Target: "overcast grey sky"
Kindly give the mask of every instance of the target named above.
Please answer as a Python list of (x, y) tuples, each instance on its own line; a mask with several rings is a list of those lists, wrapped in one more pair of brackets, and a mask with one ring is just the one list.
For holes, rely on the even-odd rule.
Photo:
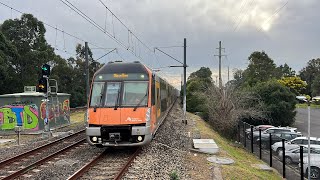
[[(180, 64), (157, 51), (153, 52), (153, 47), (172, 46), (183, 46), (183, 38), (187, 38), (187, 55), (188, 73), (198, 70), (202, 66), (211, 68), (215, 77), (218, 73), (218, 58), (213, 56), (217, 53), (218, 41), (222, 41), (222, 45), (225, 49), (224, 54), (229, 55), (222, 60), (223, 82), (227, 81), (227, 66), (230, 66), (230, 79), (232, 75), (232, 69), (237, 68), (243, 69), (247, 67), (248, 57), (252, 52), (264, 50), (275, 62), (278, 66), (286, 63), (298, 72), (304, 67), (310, 59), (319, 57), (319, 46), (320, 38), (318, 34), (320, 31), (319, 16), (320, 1), (314, 0), (178, 0), (102, 0), (113, 13), (140, 39), (151, 49), (149, 50), (131, 36), (128, 44), (128, 30), (114, 18), (112, 23), (112, 16), (98, 0), (67, 0), (85, 13), (99, 25), (112, 34), (126, 46), (132, 48), (135, 43), (134, 50), (149, 67), (156, 68)], [(103, 62), (124, 58), (127, 61), (139, 60), (116, 42), (90, 24), (59, 0), (19, 0), (0, 0), (4, 3), (23, 12), (34, 14), (38, 19), (101, 47), (118, 48), (118, 53), (112, 53), (99, 61)], [(63, 57), (67, 57), (74, 53), (75, 43), (84, 43), (46, 26), (47, 31), (46, 36), (49, 43), (60, 50), (55, 51)], [(182, 68), (161, 68), (161, 74), (174, 83), (179, 86)], [(0, 24), (6, 19), (20, 17), (20, 14), (0, 4)], [(183, 62), (183, 47), (178, 47), (161, 49)], [(101, 56), (108, 50), (93, 49), (95, 59)]]

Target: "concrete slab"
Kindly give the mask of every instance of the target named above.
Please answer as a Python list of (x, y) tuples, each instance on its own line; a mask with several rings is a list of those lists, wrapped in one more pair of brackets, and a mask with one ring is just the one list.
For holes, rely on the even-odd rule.
[(0, 139), (0, 144), (10, 143), (15, 142), (17, 141), (14, 139)]
[(273, 171), (273, 169), (269, 166), (265, 164), (252, 164), (252, 167), (254, 167), (261, 170), (268, 171)]
[(193, 139), (194, 148), (198, 150), (203, 153), (214, 154), (218, 153), (219, 152), (219, 148), (216, 143), (215, 143), (213, 139)]
[(213, 139), (193, 139), (194, 148), (218, 148), (218, 146), (216, 144)]
[(209, 162), (213, 162), (214, 163), (227, 165), (235, 163), (234, 162), (234, 160), (229, 158), (225, 158), (213, 156), (212, 157), (208, 157), (207, 159)]

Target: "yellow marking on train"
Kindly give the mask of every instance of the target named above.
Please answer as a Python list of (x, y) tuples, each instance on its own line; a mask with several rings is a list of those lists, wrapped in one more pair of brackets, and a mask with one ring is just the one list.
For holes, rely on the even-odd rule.
[(118, 78), (127, 78), (128, 76), (128, 74), (127, 74), (121, 73), (123, 74), (113, 74), (113, 77)]

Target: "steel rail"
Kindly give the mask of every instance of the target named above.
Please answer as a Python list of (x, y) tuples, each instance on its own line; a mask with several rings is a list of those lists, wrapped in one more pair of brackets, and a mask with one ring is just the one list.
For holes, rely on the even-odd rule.
[(39, 150), (42, 150), (50, 147), (56, 144), (57, 143), (70, 138), (81, 133), (85, 131), (86, 130), (81, 130), (77, 132), (62, 138), (56, 140), (52, 142), (48, 143), (36, 148), (23, 153), (15, 156), (11, 158), (4, 160), (0, 162), (0, 168), (4, 167), (4, 166), (17, 160), (18, 159), (22, 158), (26, 156), (28, 156), (35, 153), (38, 153)]
[(36, 162), (26, 167), (11, 174), (4, 178), (3, 179), (3, 180), (7, 180), (15, 178), (19, 176), (36, 166), (40, 165), (56, 156), (72, 148), (77, 145), (86, 141), (86, 139), (84, 139), (77, 141), (77, 142), (66, 147), (58, 151), (51, 154), (44, 158), (39, 160)]
[(131, 164), (132, 162), (135, 158), (140, 152), (141, 151), (141, 147), (137, 148), (136, 150), (131, 156), (127, 162), (115, 177), (114, 180), (120, 180), (121, 178), (127, 170)]
[(88, 171), (90, 167), (91, 167), (98, 163), (106, 154), (107, 150), (106, 150), (97, 156), (95, 158), (85, 165), (80, 169), (68, 178), (68, 180), (75, 180), (81, 177), (84, 173)]

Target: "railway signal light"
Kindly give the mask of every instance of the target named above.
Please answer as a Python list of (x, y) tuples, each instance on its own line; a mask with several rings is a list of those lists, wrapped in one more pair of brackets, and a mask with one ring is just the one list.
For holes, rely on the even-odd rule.
[(47, 79), (45, 77), (41, 77), (39, 80), (38, 87), (38, 92), (42, 92), (46, 93), (47, 91)]
[(50, 65), (46, 64), (44, 64), (41, 69), (42, 69), (42, 75), (47, 76), (51, 75), (50, 74)]

